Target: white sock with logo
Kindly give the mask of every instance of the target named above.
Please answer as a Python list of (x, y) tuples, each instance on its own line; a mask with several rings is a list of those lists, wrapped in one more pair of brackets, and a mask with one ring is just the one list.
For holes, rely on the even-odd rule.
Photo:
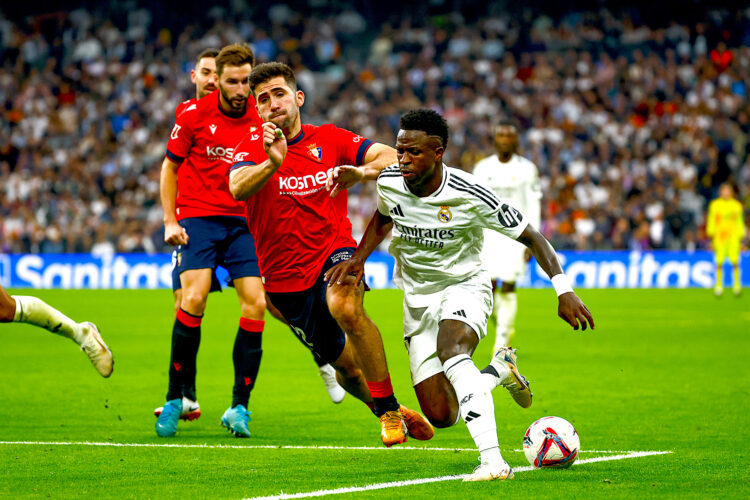
[(22, 322), (41, 327), (51, 332), (71, 339), (80, 345), (86, 336), (87, 330), (83, 327), (62, 313), (36, 297), (28, 296), (11, 296), (16, 302), (16, 310), (13, 322)]
[(496, 320), (496, 336), (493, 350), (493, 354), (502, 347), (507, 347), (511, 336), (515, 333), (515, 324), (517, 312), (517, 297), (516, 292), (499, 293), (496, 289), (495, 297), (496, 309), (497, 313)]
[(480, 453), (481, 462), (494, 462), (502, 460), (499, 448), (492, 395), (487, 389), (483, 376), (474, 364), (471, 357), (466, 354), (460, 354), (445, 361), (443, 365), (446, 376), (454, 389), (459, 403), (459, 410)]

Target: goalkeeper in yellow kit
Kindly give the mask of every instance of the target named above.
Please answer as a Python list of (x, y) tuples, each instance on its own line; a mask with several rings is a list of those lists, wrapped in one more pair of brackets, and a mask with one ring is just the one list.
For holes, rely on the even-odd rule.
[(735, 295), (739, 295), (741, 290), (739, 263), (741, 243), (746, 233), (742, 204), (733, 197), (733, 188), (731, 184), (725, 183), (719, 187), (719, 197), (709, 203), (706, 227), (706, 235), (712, 239), (712, 245), (716, 260), (716, 279), (714, 293), (718, 296), (723, 293), (723, 265), (727, 258), (733, 266), (733, 291)]

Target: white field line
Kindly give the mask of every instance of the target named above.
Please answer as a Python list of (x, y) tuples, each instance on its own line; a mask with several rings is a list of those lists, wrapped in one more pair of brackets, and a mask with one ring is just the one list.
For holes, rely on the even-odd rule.
[[(419, 447), (407, 446), (387, 448), (383, 447), (351, 446), (313, 446), (291, 445), (250, 445), (198, 444), (164, 443), (130, 443), (74, 441), (0, 441), (0, 445), (59, 446), (84, 446), (107, 447), (133, 447), (156, 448), (188, 448), (211, 449), (281, 449), (304, 450), (355, 450), (378, 451), (427, 451), (476, 452), (476, 448)], [(614, 454), (624, 454), (641, 453), (636, 450), (581, 450), (580, 453)], [(522, 448), (511, 450), (500, 450), (502, 451), (523, 452)], [(658, 452), (662, 453), (672, 453), (670, 452)]]
[[(348, 487), (326, 490), (319, 490), (311, 492), (290, 494), (282, 494), (272, 496), (256, 497), (243, 500), (279, 500), (316, 497), (328, 495), (351, 493), (401, 487), (415, 485), (463, 479), (467, 475), (460, 475), (444, 476), (392, 482), (374, 484), (358, 487)], [(623, 454), (591, 458), (576, 461), (573, 465), (578, 465), (591, 463), (626, 459), (657, 455), (662, 455), (672, 453), (671, 451), (639, 451)], [(525, 466), (523, 467), (513, 468), (514, 473), (526, 472), (533, 471), (538, 469), (532, 466)]]

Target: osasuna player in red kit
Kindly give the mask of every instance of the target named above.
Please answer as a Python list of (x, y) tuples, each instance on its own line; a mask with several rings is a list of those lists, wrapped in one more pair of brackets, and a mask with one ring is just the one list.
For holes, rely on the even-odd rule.
[[(206, 48), (198, 55), (195, 68), (190, 73), (191, 82), (195, 84), (196, 96), (180, 103), (175, 110), (175, 118), (178, 118), (183, 111), (218, 88), (215, 59), (219, 52), (216, 48)], [(180, 418), (184, 420), (193, 420), (200, 417), (200, 407), (195, 396), (195, 383), (194, 379), (183, 388), (183, 404)], [(180, 270), (176, 263), (181, 260), (177, 246), (172, 255), (173, 268), (172, 275), (172, 283), (174, 298), (174, 312), (176, 317), (180, 309), (182, 296), (182, 286), (180, 278)], [(177, 175), (163, 177), (161, 189), (166, 191), (172, 199), (172, 205), (177, 193)], [(214, 272), (210, 291), (221, 291), (221, 286)], [(157, 417), (161, 414), (163, 407), (155, 408), (154, 413)]]
[(363, 284), (328, 288), (323, 281), (323, 272), (338, 262), (348, 259), (356, 245), (348, 217), (346, 195), (331, 199), (325, 188), (329, 169), (343, 164), (364, 165), (378, 171), (396, 160), (394, 149), (331, 125), (317, 126), (301, 124), (299, 108), (304, 102), (304, 94), (297, 89), (295, 76), (291, 68), (283, 63), (266, 63), (255, 67), (250, 78), (250, 87), (257, 100), (258, 111), (264, 122), (262, 129), (250, 131), (236, 148), (230, 178), (230, 190), (236, 199), (245, 201), (247, 221), (256, 242), (263, 280), (269, 297), (305, 344), (314, 352), (337, 369), (340, 384), (349, 392), (367, 404), (380, 419), (382, 443), (388, 446), (406, 441), (407, 433), (418, 439), (430, 439), (435, 431), (419, 413), (399, 405), (393, 394), (380, 332), (363, 309)]
[[(194, 383), (201, 322), (215, 267), (220, 263), (228, 270), (240, 300), (241, 315), (233, 353), (235, 372), (232, 404), (222, 418), (222, 424), (238, 436), (249, 436), (247, 403), (258, 372), (261, 356), (261, 339), (264, 326), (265, 296), (254, 251), (254, 243), (243, 217), (243, 208), (232, 197), (228, 190), (227, 175), (234, 147), (249, 129), (259, 129), (260, 121), (249, 93), (248, 78), (254, 63), (253, 53), (248, 47), (234, 44), (223, 48), (215, 59), (219, 90), (187, 106), (179, 116), (171, 133), (162, 170), (161, 196), (164, 213), (166, 242), (180, 247), (178, 264), (183, 291), (180, 309), (176, 316), (173, 330), (167, 401), (156, 423), (156, 433), (161, 436), (171, 436), (175, 434), (182, 407), (183, 390)], [(177, 193), (173, 191), (176, 177)]]

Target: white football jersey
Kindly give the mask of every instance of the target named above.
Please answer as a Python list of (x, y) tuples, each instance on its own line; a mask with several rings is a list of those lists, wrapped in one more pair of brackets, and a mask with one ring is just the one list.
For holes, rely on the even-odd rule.
[(518, 210), (499, 198), (488, 188), (479, 182), (476, 177), (459, 169), (443, 166), (443, 177), (441, 186), (429, 196), (417, 197), (407, 187), (396, 164), (383, 170), (377, 179), (378, 209), (381, 214), (391, 217), (394, 223), (389, 251), (395, 257), (394, 283), (405, 292), (407, 302), (412, 306), (420, 306), (418, 298), (440, 291), (448, 285), (461, 282), (480, 273), (485, 273), (480, 256), (484, 239), (483, 230), (488, 227), (516, 240), (528, 224), (525, 218)]
[(507, 163), (500, 162), (496, 153), (479, 161), (476, 165), (473, 172), (480, 182), (491, 188), (496, 195), (525, 214), (530, 224), (538, 230), (540, 226), (541, 212), (541, 200), (542, 196), (538, 170), (534, 163), (524, 157), (514, 154)]

